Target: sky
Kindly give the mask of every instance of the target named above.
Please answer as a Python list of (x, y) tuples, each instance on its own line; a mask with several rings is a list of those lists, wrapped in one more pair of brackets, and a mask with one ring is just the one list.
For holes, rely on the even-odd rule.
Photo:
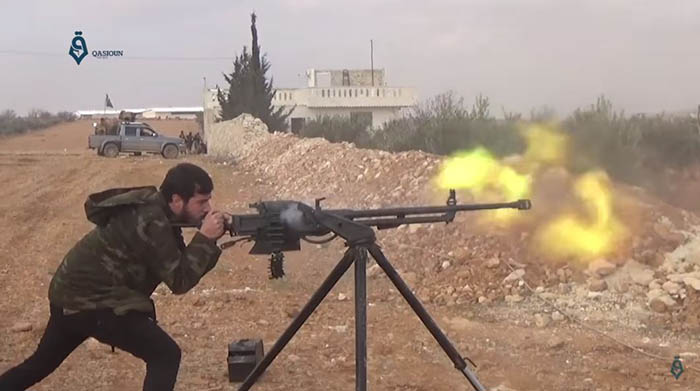
[[(250, 47), (250, 13), (256, 12), (260, 46), (270, 62), (275, 88), (304, 87), (306, 69), (370, 68), (370, 39), (374, 47), (374, 68), (385, 68), (388, 86), (416, 87), (420, 101), (451, 89), (470, 105), (479, 93), (489, 97), (492, 114), (499, 115), (504, 111), (528, 114), (546, 107), (561, 115), (592, 104), (601, 93), (610, 98), (616, 109), (630, 113), (693, 110), (700, 102), (700, 41), (700, 0), (649, 1), (639, 0), (293, 0), (184, 1), (178, 0), (62, 1), (0, 0), (0, 110), (12, 109), (22, 115), (32, 108), (52, 111), (102, 109), (106, 93), (116, 108), (202, 106), (202, 88), (225, 84), (222, 74), (232, 70), (232, 58), (240, 53), (244, 45)], [(124, 50), (121, 58), (98, 59), (88, 55), (79, 65), (67, 54), (75, 31), (82, 31), (89, 50)]]

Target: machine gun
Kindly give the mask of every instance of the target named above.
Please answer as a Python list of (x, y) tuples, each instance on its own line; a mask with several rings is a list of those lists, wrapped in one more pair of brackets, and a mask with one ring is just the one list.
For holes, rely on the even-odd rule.
[[(275, 279), (284, 277), (283, 259), (283, 252), (300, 250), (300, 240), (315, 244), (327, 243), (340, 236), (350, 243), (356, 242), (364, 237), (364, 240), (374, 240), (374, 232), (358, 226), (375, 227), (380, 230), (394, 228), (404, 225), (445, 222), (446, 224), (452, 222), (459, 211), (470, 211), (509, 208), (524, 210), (531, 209), (530, 201), (525, 199), (507, 203), (473, 204), (457, 204), (455, 190), (451, 190), (445, 206), (399, 207), (361, 210), (343, 209), (322, 209), (319, 203), (326, 198), (315, 199), (315, 209), (299, 201), (262, 201), (248, 205), (257, 210), (257, 214), (233, 215), (231, 220), (225, 224), (225, 231), (237, 239), (223, 243), (220, 247), (224, 249), (240, 242), (253, 241), (254, 244), (249, 253), (255, 255), (270, 254), (270, 278)], [(195, 226), (179, 224), (182, 228)]]
[(339, 236), (345, 240), (348, 250), (326, 279), (271, 349), (255, 367), (240, 387), (238, 391), (247, 391), (281, 351), (351, 265), (355, 265), (356, 390), (365, 391), (367, 382), (366, 367), (366, 264), (369, 252), (396, 287), (457, 368), (463, 373), (475, 390), (482, 391), (486, 390), (466, 364), (464, 359), (440, 329), (385, 256), (377, 244), (373, 227), (380, 229), (396, 228), (402, 225), (443, 222), (448, 223), (453, 221), (457, 212), (508, 208), (527, 210), (531, 208), (530, 200), (525, 199), (506, 203), (474, 204), (457, 204), (455, 190), (450, 190), (446, 206), (404, 207), (362, 210), (342, 209), (322, 209), (320, 203), (325, 198), (315, 199), (315, 208), (297, 201), (265, 201), (251, 204), (259, 213), (233, 216), (224, 229), (235, 239), (220, 245), (225, 248), (242, 241), (255, 241), (249, 254), (271, 254), (270, 265), (271, 278), (283, 277), (283, 252), (300, 250), (301, 240), (316, 244), (329, 242)]

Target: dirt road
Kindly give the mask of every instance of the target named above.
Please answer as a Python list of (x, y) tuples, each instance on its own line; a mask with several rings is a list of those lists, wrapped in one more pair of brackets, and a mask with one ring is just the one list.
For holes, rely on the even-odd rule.
[[(172, 162), (157, 156), (101, 158), (85, 148), (90, 122), (81, 120), (39, 132), (0, 140), (0, 231), (0, 349), (0, 372), (20, 362), (34, 350), (48, 318), (47, 285), (66, 251), (92, 227), (84, 217), (83, 202), (89, 193), (111, 187), (159, 184), (166, 171), (178, 161), (190, 161), (205, 167), (215, 180), (215, 206), (239, 213), (248, 213), (247, 203), (274, 196), (274, 188), (229, 165), (219, 164), (205, 156), (187, 156)], [(677, 380), (670, 374), (671, 361), (648, 357), (567, 319), (539, 325), (533, 314), (553, 312), (533, 294), (518, 302), (424, 304), (461, 353), (476, 362), (479, 379), (494, 390), (697, 390), (700, 385), (700, 372), (688, 370)], [(247, 255), (248, 245), (227, 249), (215, 269), (193, 290), (182, 296), (171, 295), (162, 285), (155, 296), (160, 325), (178, 341), (184, 353), (176, 390), (236, 390), (236, 384), (228, 383), (226, 368), (227, 343), (243, 338), (263, 338), (266, 352), (342, 255), (343, 245), (338, 240), (325, 248), (305, 244), (300, 252), (287, 254), (287, 280), (268, 281), (266, 259)], [(369, 279), (369, 327), (368, 369), (370, 389), (391, 391), (466, 390), (472, 389), (384, 276)], [(354, 390), (354, 350), (353, 285), (351, 272), (344, 277), (256, 385), (254, 390)], [(113, 354), (108, 347), (90, 340), (79, 347), (53, 374), (32, 389), (37, 390), (138, 390), (146, 369), (139, 360), (120, 350)], [(632, 328), (604, 317), (591, 316), (583, 321), (636, 348), (664, 357), (686, 352), (686, 364), (699, 363), (700, 341), (696, 335), (673, 333), (661, 324), (645, 320), (642, 327)], [(153, 126), (170, 134), (194, 128), (193, 122), (154, 121)], [(399, 270), (411, 270), (414, 259), (393, 259), (391, 246), (384, 251)], [(12, 331), (18, 323), (30, 323), (31, 331)], [(442, 246), (451, 245), (447, 237)]]

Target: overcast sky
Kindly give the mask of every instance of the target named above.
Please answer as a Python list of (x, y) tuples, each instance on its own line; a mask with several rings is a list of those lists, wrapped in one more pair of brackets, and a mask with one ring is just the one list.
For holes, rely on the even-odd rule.
[[(230, 59), (185, 60), (156, 60), (143, 57), (233, 57), (250, 44), (250, 12), (257, 12), (260, 43), (270, 62), (275, 87), (303, 87), (306, 68), (370, 68), (370, 39), (374, 39), (374, 66), (386, 69), (388, 85), (416, 87), (421, 100), (452, 88), (470, 103), (479, 92), (491, 98), (493, 114), (501, 114), (501, 108), (528, 114), (532, 108), (551, 106), (561, 115), (593, 102), (598, 95), (606, 94), (617, 107), (632, 112), (678, 111), (692, 109), (700, 103), (700, 39), (700, 0), (647, 1), (641, 0), (322, 0), (232, 1), (210, 0), (201, 2), (174, 0), (66, 1), (0, 0), (0, 110), (10, 108), (22, 113), (32, 108), (56, 110), (102, 109), (105, 93), (109, 93), (115, 108), (200, 105), (205, 76), (210, 87), (224, 82), (221, 73), (232, 70)], [(124, 58), (101, 60), (88, 56), (79, 66), (67, 55), (75, 30), (82, 30), (89, 50), (124, 50)], [(32, 52), (38, 55), (14, 54), (10, 51)]]

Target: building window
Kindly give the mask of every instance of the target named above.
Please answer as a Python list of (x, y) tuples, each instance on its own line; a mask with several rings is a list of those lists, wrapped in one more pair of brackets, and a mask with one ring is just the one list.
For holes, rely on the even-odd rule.
[(321, 90), (321, 97), (325, 97), (325, 90)]
[(365, 95), (369, 97), (369, 90), (367, 89), (365, 89)]

